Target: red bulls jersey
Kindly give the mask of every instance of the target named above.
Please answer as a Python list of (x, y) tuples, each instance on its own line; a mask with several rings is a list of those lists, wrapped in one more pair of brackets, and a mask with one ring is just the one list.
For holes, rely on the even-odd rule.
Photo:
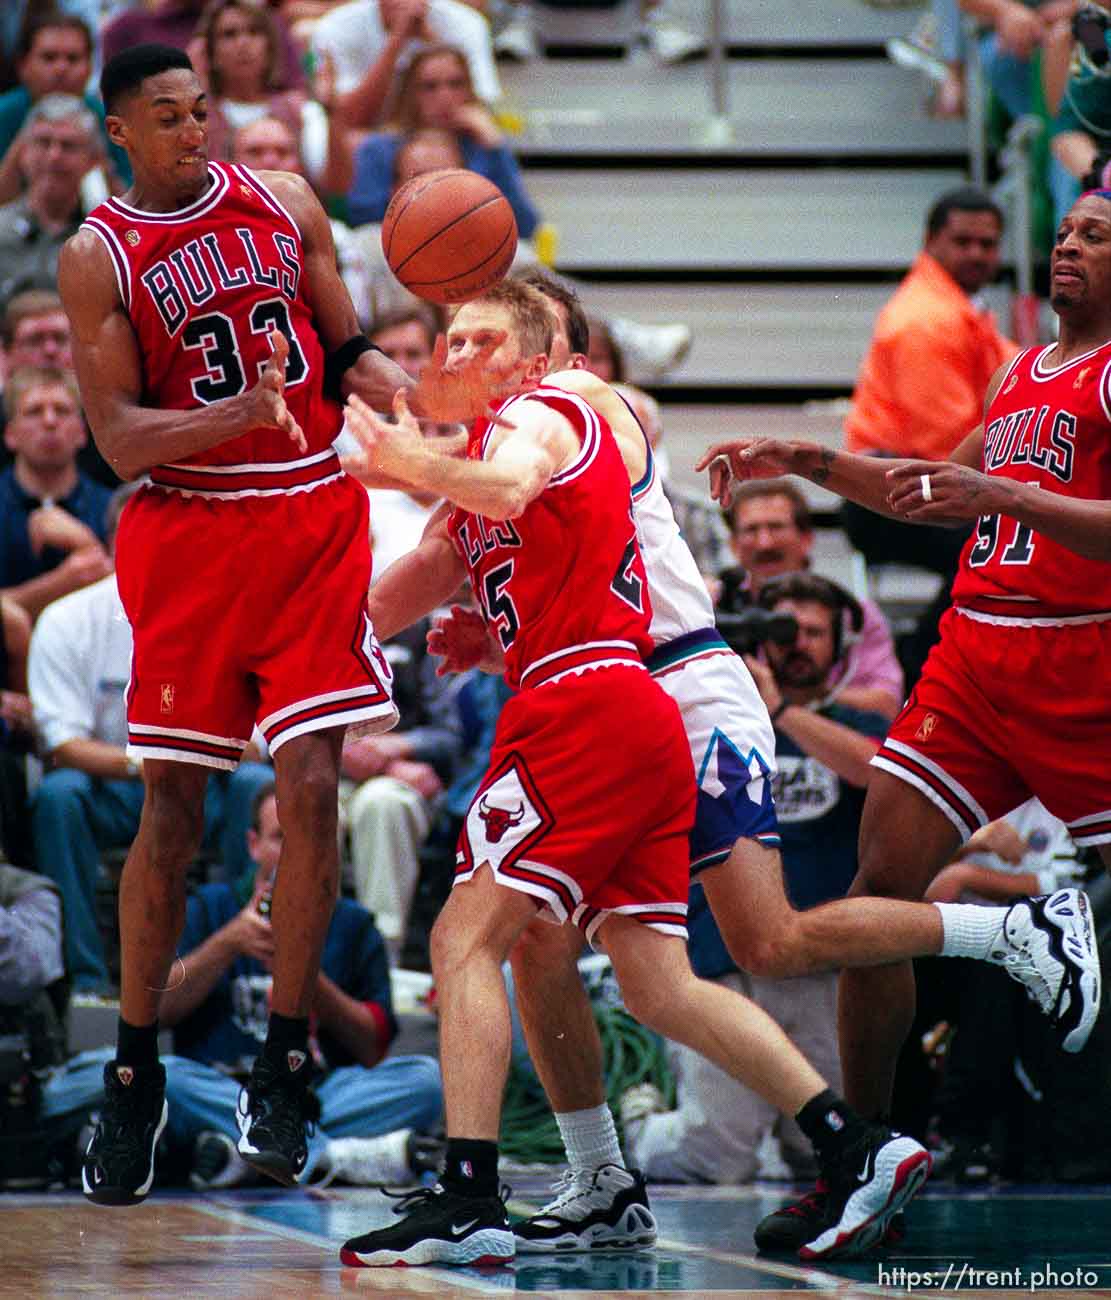
[[(1111, 500), (1111, 342), (1060, 367), (1051, 366), (1052, 346), (1024, 351), (1015, 358), (986, 414), (983, 469), (987, 473), (1038, 485), (1040, 490), (1080, 499)], [(1111, 611), (1111, 564), (1083, 558), (1007, 516), (981, 516), (965, 549), (952, 592), (957, 606), (1004, 618), (1067, 618)]]
[[(554, 388), (541, 388), (501, 406), (506, 413), (516, 401), (541, 401), (570, 420), (581, 440), (580, 453), (517, 518), (497, 522), (456, 508), (448, 523), (456, 545), (467, 562), (473, 586), (487, 620), (506, 653), (506, 681), (515, 689), (533, 687), (562, 674), (605, 662), (638, 661), (652, 649), (649, 627), (651, 613), (643, 562), (636, 541), (628, 476), (609, 425), (582, 398)], [(468, 455), (481, 460), (489, 440), (491, 425), (481, 419), (472, 431)]]
[(144, 212), (113, 198), (98, 206), (84, 223), (107, 247), (142, 356), (145, 402), (167, 409), (190, 409), (240, 394), (254, 386), (270, 352), (269, 335), (277, 327), (290, 342), (284, 398), (309, 443), (305, 454), (281, 430), (260, 428), (152, 472), (155, 483), (224, 496), (291, 490), (339, 474), (331, 445), (343, 421), (339, 405), (323, 396), (324, 353), (303, 288), (304, 259), (300, 230), (282, 204), (254, 173), (240, 166), (211, 162), (212, 186), (199, 200), (173, 213)]

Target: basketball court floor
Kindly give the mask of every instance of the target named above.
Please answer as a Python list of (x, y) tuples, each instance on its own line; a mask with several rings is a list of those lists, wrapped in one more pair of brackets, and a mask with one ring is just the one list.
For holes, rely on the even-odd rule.
[[(712, 1299), (810, 1292), (845, 1299), (935, 1291), (1014, 1296), (1111, 1296), (1111, 1188), (1002, 1188), (962, 1194), (942, 1185), (929, 1189), (914, 1205), (904, 1245), (860, 1261), (815, 1267), (753, 1254), (751, 1235), (756, 1221), (784, 1199), (783, 1184), (736, 1188), (657, 1188), (651, 1194), (661, 1231), (658, 1249), (644, 1253), (519, 1257), (514, 1266), (494, 1269), (344, 1269), (337, 1260), (340, 1242), (389, 1219), (391, 1202), (372, 1189), (254, 1190), (205, 1195), (157, 1194), (134, 1209), (107, 1210), (88, 1205), (77, 1193), (0, 1196), (0, 1297), (128, 1296), (167, 1297), (221, 1296), (271, 1300), (360, 1293), (390, 1296), (434, 1295), (446, 1300), (519, 1291), (548, 1296), (645, 1297), (659, 1293)], [(543, 1200), (548, 1181), (517, 1177), (510, 1208), (522, 1212)]]

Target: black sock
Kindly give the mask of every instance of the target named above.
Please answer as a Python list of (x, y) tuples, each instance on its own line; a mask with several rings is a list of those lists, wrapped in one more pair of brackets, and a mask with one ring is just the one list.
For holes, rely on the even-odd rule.
[(273, 1068), (296, 1075), (303, 1071), (306, 1080), (311, 1072), (311, 1060), (308, 1050), (308, 1018), (288, 1018), (272, 1011), (269, 1018), (268, 1034), (262, 1055)]
[(498, 1158), (498, 1147), (496, 1142), (484, 1140), (449, 1138), (444, 1163), (444, 1172), (440, 1181), (445, 1189), (461, 1195), (477, 1197), (497, 1196), (499, 1191), (497, 1166)]
[(821, 1160), (836, 1160), (840, 1154), (857, 1143), (866, 1135), (868, 1126), (859, 1115), (831, 1090), (827, 1088), (805, 1104), (795, 1117), (801, 1129), (813, 1145)]
[(158, 1065), (158, 1035), (159, 1029), (157, 1021), (148, 1026), (132, 1026), (121, 1017), (118, 1022), (118, 1034), (116, 1060), (117, 1064), (129, 1066), (135, 1069), (152, 1069)]

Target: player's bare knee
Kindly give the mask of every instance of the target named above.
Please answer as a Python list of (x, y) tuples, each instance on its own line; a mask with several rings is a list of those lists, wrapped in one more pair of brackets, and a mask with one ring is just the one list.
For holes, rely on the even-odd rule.
[(146, 786), (143, 821), (149, 837), (152, 856), (162, 868), (183, 869), (197, 857), (204, 835), (204, 785), (166, 764), (152, 765), (145, 775)]
[(542, 973), (551, 973), (573, 968), (581, 943), (581, 934), (569, 925), (557, 926), (538, 920), (527, 926), (517, 938), (510, 953), (510, 960), (516, 980), (544, 978)]

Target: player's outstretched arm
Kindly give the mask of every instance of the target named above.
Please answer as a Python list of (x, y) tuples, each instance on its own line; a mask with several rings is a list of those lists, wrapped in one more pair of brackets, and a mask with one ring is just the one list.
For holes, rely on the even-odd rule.
[[(303, 178), (284, 172), (263, 172), (262, 177), (292, 216), (301, 234), (304, 254), (304, 291), (313, 313), (315, 325), (326, 353), (334, 354), (362, 332), (350, 295), (338, 271), (335, 249), (328, 217), (312, 189)], [(414, 388), (414, 381), (395, 363), (378, 350), (368, 350), (361, 353), (343, 373), (340, 391), (344, 397), (356, 394), (375, 410), (389, 410), (397, 389)]]
[(408, 407), (404, 392), (398, 392), (394, 405), (395, 423), (389, 425), (355, 396), (347, 404), (348, 426), (363, 445), (372, 466), (415, 487), (445, 498), (465, 509), (492, 519), (516, 518), (542, 492), (555, 474), (577, 454), (580, 442), (568, 420), (540, 403), (520, 402), (513, 407), (514, 428), (496, 430), (491, 445), (493, 451), (488, 460), (462, 460), (443, 456), (430, 449)]
[(696, 470), (709, 469), (711, 497), (727, 505), (737, 483), (755, 479), (766, 479), (795, 474), (878, 513), (895, 517), (896, 513), (888, 504), (889, 489), (886, 476), (889, 468), (902, 462), (834, 450), (812, 441), (763, 438), (742, 438), (715, 444), (707, 449), (696, 464)]
[(455, 596), (466, 577), (466, 565), (453, 544), (447, 530), (447, 517), (451, 507), (445, 505), (440, 506), (428, 522), (418, 546), (392, 563), (370, 589), (367, 604), (368, 612), (375, 634), (380, 640), (387, 641)]
[(159, 464), (170, 463), (219, 444), (259, 426), (284, 428), (296, 442), (300, 432), (284, 404), (284, 353), (267, 367), (255, 388), (190, 411), (165, 410), (143, 405), (142, 365), (138, 342), (122, 300), (108, 250), (91, 231), (79, 231), (64, 245), (59, 261), (59, 289), (72, 327), (74, 363), (85, 413), (100, 452), (123, 479), (135, 479)]

